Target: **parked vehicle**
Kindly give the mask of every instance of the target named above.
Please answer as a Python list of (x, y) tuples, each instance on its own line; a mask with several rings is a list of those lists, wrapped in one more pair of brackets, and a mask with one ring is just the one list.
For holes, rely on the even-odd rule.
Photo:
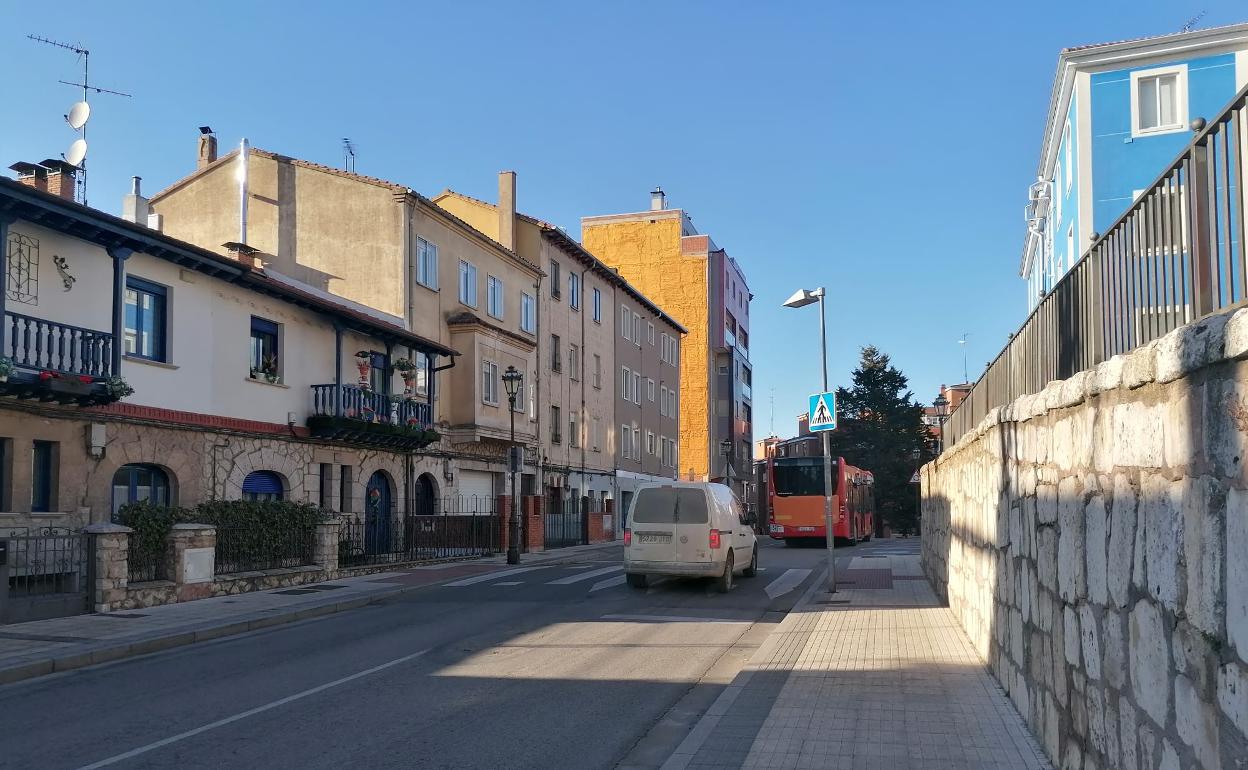
[(645, 587), (650, 576), (691, 577), (715, 577), (720, 592), (730, 591), (736, 572), (752, 578), (758, 569), (758, 544), (753, 529), (753, 520), (727, 486), (714, 483), (673, 482), (642, 486), (634, 497), (628, 516), (629, 527), (624, 530), (624, 565), (629, 585), (639, 588)]
[[(785, 540), (786, 544), (796, 540), (826, 537), (823, 457), (787, 457), (768, 459), (768, 474), (770, 533), (772, 538)], [(832, 488), (829, 492), (835, 519), (833, 535), (839, 540), (851, 543), (870, 540), (875, 524), (874, 511), (873, 473), (848, 465), (842, 457), (832, 459)]]

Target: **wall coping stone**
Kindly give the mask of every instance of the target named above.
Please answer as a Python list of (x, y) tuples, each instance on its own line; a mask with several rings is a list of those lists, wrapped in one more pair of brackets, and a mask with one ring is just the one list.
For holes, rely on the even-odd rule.
[(192, 523), (181, 523), (172, 525), (171, 530), (179, 532), (192, 532), (215, 531), (216, 527), (215, 525)]
[(112, 523), (96, 523), (85, 526), (82, 531), (87, 534), (129, 534), (135, 531), (131, 528), (123, 525)]

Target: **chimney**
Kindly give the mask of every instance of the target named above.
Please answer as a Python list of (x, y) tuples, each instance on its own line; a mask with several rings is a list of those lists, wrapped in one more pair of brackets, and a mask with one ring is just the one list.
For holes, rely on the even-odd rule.
[(76, 196), (76, 177), (77, 167), (60, 160), (48, 159), (43, 161), (41, 165), (48, 169), (47, 184), (47, 192), (73, 202)]
[(650, 211), (661, 211), (666, 209), (665, 194), (660, 187), (657, 186), (651, 193), (651, 200)]
[(132, 179), (132, 189), (131, 193), (123, 197), (122, 218), (127, 221), (146, 226), (150, 226), (149, 221), (150, 209), (149, 200), (141, 195), (141, 177), (135, 176)]
[(22, 184), (44, 192), (48, 189), (47, 169), (39, 165), (26, 162), (17, 162), (8, 167), (18, 174), (17, 181)]
[(197, 169), (201, 169), (217, 160), (217, 139), (209, 126), (199, 126), (200, 135), (198, 145), (198, 154)]
[(499, 174), (498, 210), (499, 220), (499, 242), (508, 249), (514, 251), (516, 247), (515, 229), (516, 211), (516, 173), (512, 171), (504, 171)]
[(247, 267), (254, 268), (258, 266), (255, 256), (258, 250), (246, 244), (237, 242), (228, 242), (222, 245), (227, 251), (230, 257)]

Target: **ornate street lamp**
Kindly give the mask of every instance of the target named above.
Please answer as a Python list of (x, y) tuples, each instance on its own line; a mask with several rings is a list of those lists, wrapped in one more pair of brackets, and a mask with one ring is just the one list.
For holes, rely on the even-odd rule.
[(943, 452), (943, 435), (944, 425), (949, 413), (949, 402), (942, 391), (933, 402), (933, 409), (938, 421), (939, 435), (937, 449), (938, 454)]
[(516, 485), (517, 475), (521, 467), (519, 447), (516, 445), (515, 426), (516, 400), (522, 386), (523, 374), (509, 365), (502, 377), (504, 388), (508, 398), (510, 415), (510, 440), (512, 445), (509, 451), (508, 467), (511, 475), (509, 487), (511, 491), (510, 518), (510, 534), (507, 552), (507, 564), (518, 564), (520, 560), (521, 519), (517, 508), (519, 504)]

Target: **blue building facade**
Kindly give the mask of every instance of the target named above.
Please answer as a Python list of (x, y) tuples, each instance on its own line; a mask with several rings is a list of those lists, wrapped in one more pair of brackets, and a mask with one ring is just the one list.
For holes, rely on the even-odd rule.
[(1106, 232), (1128, 209), (1136, 197), (1162, 173), (1192, 138), (1191, 122), (1198, 117), (1213, 118), (1248, 82), (1248, 23), (1119, 43), (1104, 44), (1064, 50), (1059, 59), (1036, 181), (1029, 189), (1026, 236), (1019, 273), (1028, 283), (1028, 309), (1033, 309), (1092, 244), (1093, 234)]

